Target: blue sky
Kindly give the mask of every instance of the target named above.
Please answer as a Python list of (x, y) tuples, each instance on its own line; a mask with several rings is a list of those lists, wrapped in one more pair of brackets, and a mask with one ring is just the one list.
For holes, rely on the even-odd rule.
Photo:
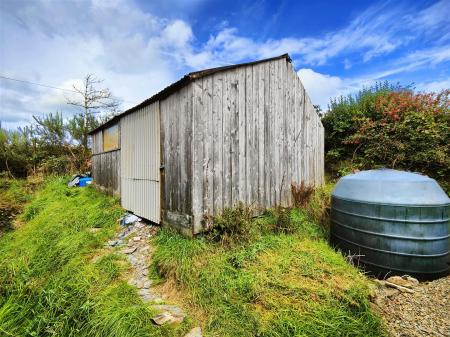
[[(354, 92), (379, 80), (388, 80), (405, 84), (414, 84), (417, 90), (426, 91), (450, 88), (450, 0), (430, 1), (246, 1), (168, 0), (164, 1), (98, 0), (0, 0), (0, 75), (68, 89), (79, 84), (86, 74), (93, 73), (123, 101), (122, 108), (126, 109), (150, 96), (188, 72), (205, 68), (276, 56), (287, 52), (291, 55), (294, 65), (314, 104), (320, 104), (324, 110), (331, 97)], [(14, 128), (30, 121), (32, 115), (60, 111), (66, 116), (74, 112), (65, 102), (73, 93), (7, 80), (0, 78), (0, 117), (3, 127)]]

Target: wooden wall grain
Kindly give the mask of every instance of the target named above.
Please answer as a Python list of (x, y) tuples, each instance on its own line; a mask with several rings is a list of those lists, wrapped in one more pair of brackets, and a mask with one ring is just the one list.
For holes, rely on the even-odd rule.
[(161, 171), (162, 204), (163, 220), (170, 223), (175, 226), (184, 227), (188, 230), (192, 231), (191, 225), (192, 205), (192, 180), (197, 178), (192, 177), (192, 86), (189, 84), (160, 102), (161, 130), (161, 152), (162, 156), (161, 161), (163, 168)]
[(290, 184), (304, 181), (309, 184), (316, 185), (322, 184), (324, 179), (323, 154), (323, 128), (319, 118), (301, 82), (290, 63), (285, 59), (281, 59), (233, 69), (221, 72), (195, 80), (192, 85), (192, 210), (194, 218), (194, 234), (202, 230), (201, 222), (205, 214), (216, 214), (226, 207), (233, 206), (239, 201), (263, 208), (279, 205), (287, 206), (292, 204)]
[(109, 195), (120, 196), (120, 149), (106, 152), (103, 152), (103, 143), (102, 130), (92, 135), (92, 150), (93, 154), (92, 159), (92, 174), (94, 186), (95, 186)]
[(102, 153), (94, 154), (92, 158), (92, 174), (94, 185), (109, 195), (120, 196), (120, 150), (111, 151)]

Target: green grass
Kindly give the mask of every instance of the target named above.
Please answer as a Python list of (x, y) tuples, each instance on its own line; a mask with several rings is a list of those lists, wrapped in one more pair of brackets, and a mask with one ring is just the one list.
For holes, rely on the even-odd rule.
[(379, 318), (370, 311), (368, 299), (369, 293), (368, 281), (358, 270), (347, 264), (343, 257), (331, 248), (324, 239), (325, 233), (320, 227), (309, 221), (302, 211), (295, 210), (290, 215), (295, 231), (290, 234), (277, 233), (263, 228), (273, 228), (274, 212), (255, 221), (255, 226), (261, 229), (261, 234), (249, 242), (240, 242), (230, 245), (222, 245), (205, 239), (191, 240), (167, 230), (161, 230), (153, 242), (157, 246), (154, 256), (154, 271), (176, 288), (176, 297), (183, 300), (196, 319), (202, 323), (206, 336), (269, 336), (273, 337), (292, 336), (383, 336), (384, 332)]
[(13, 222), (17, 214), (21, 212), (25, 203), (29, 201), (33, 192), (39, 185), (41, 179), (30, 179), (26, 180), (22, 179), (11, 179), (0, 177), (0, 237), (5, 232), (11, 230), (13, 226)]
[[(379, 318), (370, 311), (368, 302), (369, 282), (359, 271), (347, 264), (342, 256), (331, 249), (325, 240), (327, 230), (314, 223), (322, 218), (327, 206), (326, 198), (329, 188), (318, 191), (306, 211), (295, 210), (286, 214), (277, 209), (257, 219), (250, 219), (245, 210), (228, 212), (221, 220), (224, 227), (236, 218), (236, 225), (225, 241), (208, 237), (189, 239), (164, 229), (152, 240), (155, 247), (152, 270), (161, 280), (161, 286), (174, 301), (182, 303), (190, 316), (181, 326), (160, 328), (151, 323), (152, 309), (142, 302), (135, 288), (126, 283), (129, 264), (119, 255), (104, 248), (104, 243), (118, 231), (117, 220), (123, 211), (116, 200), (89, 188), (67, 189), (64, 178), (52, 178), (33, 196), (24, 194), (25, 186), (19, 181), (3, 186), (2, 193), (26, 206), (19, 218), (20, 226), (0, 237), (0, 336), (183, 336), (191, 326), (201, 324), (205, 336), (268, 336), (272, 337), (301, 336), (382, 336), (383, 332)], [(244, 226), (250, 226), (248, 235), (243, 231)]]
[(20, 219), (24, 223), (18, 228), (9, 232), (0, 238), (0, 336), (182, 336), (187, 327), (185, 323), (179, 328), (160, 328), (151, 323), (152, 312), (149, 306), (143, 303), (139, 297), (135, 288), (128, 285), (124, 277), (129, 266), (121, 257), (103, 249), (103, 245), (118, 229), (117, 219), (123, 212), (114, 199), (105, 196), (90, 188), (68, 189), (63, 178), (55, 178), (49, 180), (26, 207)]

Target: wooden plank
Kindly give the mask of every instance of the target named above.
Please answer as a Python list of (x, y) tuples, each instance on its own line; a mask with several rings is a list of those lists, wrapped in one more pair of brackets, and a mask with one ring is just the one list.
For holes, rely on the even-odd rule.
[(202, 115), (203, 111), (203, 99), (202, 80), (200, 79), (192, 82), (193, 94), (193, 146), (194, 150), (192, 154), (192, 171), (193, 175), (192, 190), (192, 204), (194, 220), (194, 227), (199, 225), (199, 218), (203, 211), (203, 160), (204, 156), (203, 139), (204, 124)]
[(283, 138), (282, 125), (283, 119), (282, 110), (280, 106), (282, 101), (281, 94), (281, 80), (280, 61), (273, 61), (274, 75), (273, 79), (275, 84), (274, 101), (274, 140), (275, 144), (274, 159), (274, 163), (273, 167), (274, 175), (275, 202), (275, 206), (281, 205), (281, 194), (283, 187), (281, 182), (282, 166), (282, 148)]
[(270, 75), (269, 73), (270, 89), (270, 102), (269, 100), (270, 108), (269, 142), (271, 148), (270, 151), (270, 168), (269, 172), (270, 176), (269, 180), (270, 184), (270, 206), (276, 206), (277, 202), (277, 193), (278, 187), (277, 185), (275, 168), (277, 163), (276, 158), (277, 160), (277, 150), (276, 129), (276, 99), (277, 85), (275, 75), (275, 66), (274, 62), (269, 62), (269, 67)]
[(295, 131), (294, 118), (292, 96), (292, 88), (291, 63), (285, 62), (284, 66), (285, 78), (284, 83), (285, 97), (284, 102), (285, 120), (284, 119), (285, 136), (286, 138), (284, 152), (286, 166), (285, 191), (286, 206), (292, 206), (292, 200), (291, 196), (290, 185), (294, 180), (293, 161), (295, 153), (294, 150), (294, 145)]
[(203, 78), (203, 110), (202, 114), (204, 119), (204, 138), (203, 145), (204, 149), (203, 168), (203, 188), (204, 192), (203, 196), (204, 198), (203, 202), (204, 208), (203, 212), (209, 214), (213, 214), (214, 210), (214, 166), (213, 159), (214, 155), (213, 150), (214, 146), (213, 127), (213, 116), (212, 112), (213, 98), (213, 81), (211, 76)]
[(251, 195), (251, 185), (252, 173), (251, 168), (253, 164), (251, 158), (251, 153), (253, 144), (252, 139), (252, 127), (253, 105), (253, 70), (251, 66), (247, 66), (249, 67), (245, 67), (246, 77), (245, 81), (246, 85), (246, 116), (245, 120), (246, 136), (245, 142), (246, 142), (246, 181), (246, 193), (245, 200), (247, 204), (252, 204)]
[(258, 148), (259, 144), (258, 139), (258, 94), (259, 74), (257, 66), (252, 66), (252, 98), (250, 112), (248, 120), (249, 125), (248, 130), (249, 144), (248, 159), (250, 162), (250, 170), (249, 174), (250, 180), (249, 185), (250, 183), (250, 203), (254, 205), (258, 204), (258, 172), (259, 174), (258, 165)]
[(238, 186), (239, 200), (245, 202), (247, 194), (247, 187), (246, 180), (248, 179), (246, 170), (247, 158), (247, 143), (246, 120), (246, 68), (245, 67), (237, 69), (238, 75), (238, 126), (239, 158), (238, 156), (239, 164), (238, 162), (239, 167), (238, 171), (239, 173)]
[(224, 73), (223, 107), (223, 175), (223, 193), (224, 207), (228, 207), (232, 206), (231, 193), (232, 195), (231, 166), (231, 98), (231, 86), (230, 71)]
[(213, 151), (213, 163), (214, 171), (213, 169), (214, 176), (213, 178), (214, 214), (217, 214), (223, 207), (223, 174), (222, 176), (223, 169), (222, 165), (223, 161), (223, 129), (222, 125), (223, 121), (222, 103), (223, 81), (223, 73), (219, 73), (214, 75), (213, 76), (213, 101), (212, 105), (213, 123), (213, 136), (214, 140)]
[(230, 127), (231, 149), (231, 205), (233, 206), (237, 204), (239, 200), (239, 175), (240, 171), (239, 162), (239, 115), (239, 96), (238, 89), (239, 83), (238, 70), (229, 71), (230, 89), (230, 112), (231, 116)]
[(178, 98), (179, 111), (178, 116), (178, 128), (176, 131), (178, 135), (179, 141), (179, 146), (178, 150), (179, 158), (179, 178), (178, 193), (179, 207), (178, 205), (179, 212), (186, 212), (187, 208), (187, 202), (188, 198), (185, 197), (191, 193), (187, 189), (188, 174), (187, 169), (186, 163), (188, 162), (187, 152), (186, 150), (188, 145), (187, 142), (186, 131), (188, 122), (188, 118), (189, 114), (188, 107), (186, 103), (189, 98), (188, 92), (188, 88), (184, 87), (179, 93)]
[(258, 78), (257, 89), (258, 93), (257, 102), (258, 128), (257, 140), (258, 146), (258, 160), (257, 158), (258, 166), (258, 181), (256, 182), (258, 187), (258, 206), (263, 206), (266, 204), (265, 181), (265, 174), (264, 170), (265, 164), (265, 130), (266, 116), (264, 106), (265, 102), (264, 91), (264, 85), (265, 81), (264, 74), (264, 65), (260, 64), (260, 65), (255, 66), (258, 74)]
[(193, 168), (192, 164), (193, 152), (193, 84), (189, 84), (186, 88), (186, 100), (184, 103), (187, 114), (185, 129), (185, 133), (186, 141), (185, 145), (186, 159), (185, 163), (187, 179), (185, 192), (186, 204), (186, 208), (185, 212), (190, 215), (192, 215), (192, 196), (193, 190), (192, 186), (193, 178)]
[(301, 103), (302, 123), (302, 151), (303, 155), (302, 166), (302, 180), (306, 183), (310, 182), (309, 181), (309, 175), (307, 171), (308, 167), (308, 158), (307, 137), (308, 133), (307, 126), (308, 128), (307, 121), (307, 115), (305, 103), (306, 101), (305, 97), (305, 93), (301, 84), (299, 80), (299, 91), (301, 94), (301, 99), (302, 105)]
[(265, 196), (263, 205), (270, 208), (271, 204), (270, 176), (271, 147), (270, 138), (270, 126), (271, 122), (270, 113), (270, 70), (269, 63), (263, 63), (264, 69), (264, 194)]

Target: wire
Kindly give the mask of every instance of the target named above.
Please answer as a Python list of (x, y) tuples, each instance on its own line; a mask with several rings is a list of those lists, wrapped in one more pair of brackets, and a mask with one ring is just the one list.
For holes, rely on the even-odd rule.
[(43, 84), (29, 81), (23, 80), (18, 79), (0, 75), (0, 78), (4, 78), (3, 79), (15, 81), (25, 83), (39, 86), (49, 88), (66, 91), (71, 92), (78, 93), (77, 91), (69, 89), (61, 88)]
[[(2, 75), (0, 75), (0, 78), (13, 81), (20, 82), (28, 84), (35, 85), (48, 88), (60, 90), (80, 94), (78, 91), (70, 89), (61, 88), (49, 85), (33, 82), (25, 80), (18, 79), (9, 77)], [(120, 99), (121, 102), (127, 103), (136, 104), (136, 102), (132, 102), (123, 100)]]

